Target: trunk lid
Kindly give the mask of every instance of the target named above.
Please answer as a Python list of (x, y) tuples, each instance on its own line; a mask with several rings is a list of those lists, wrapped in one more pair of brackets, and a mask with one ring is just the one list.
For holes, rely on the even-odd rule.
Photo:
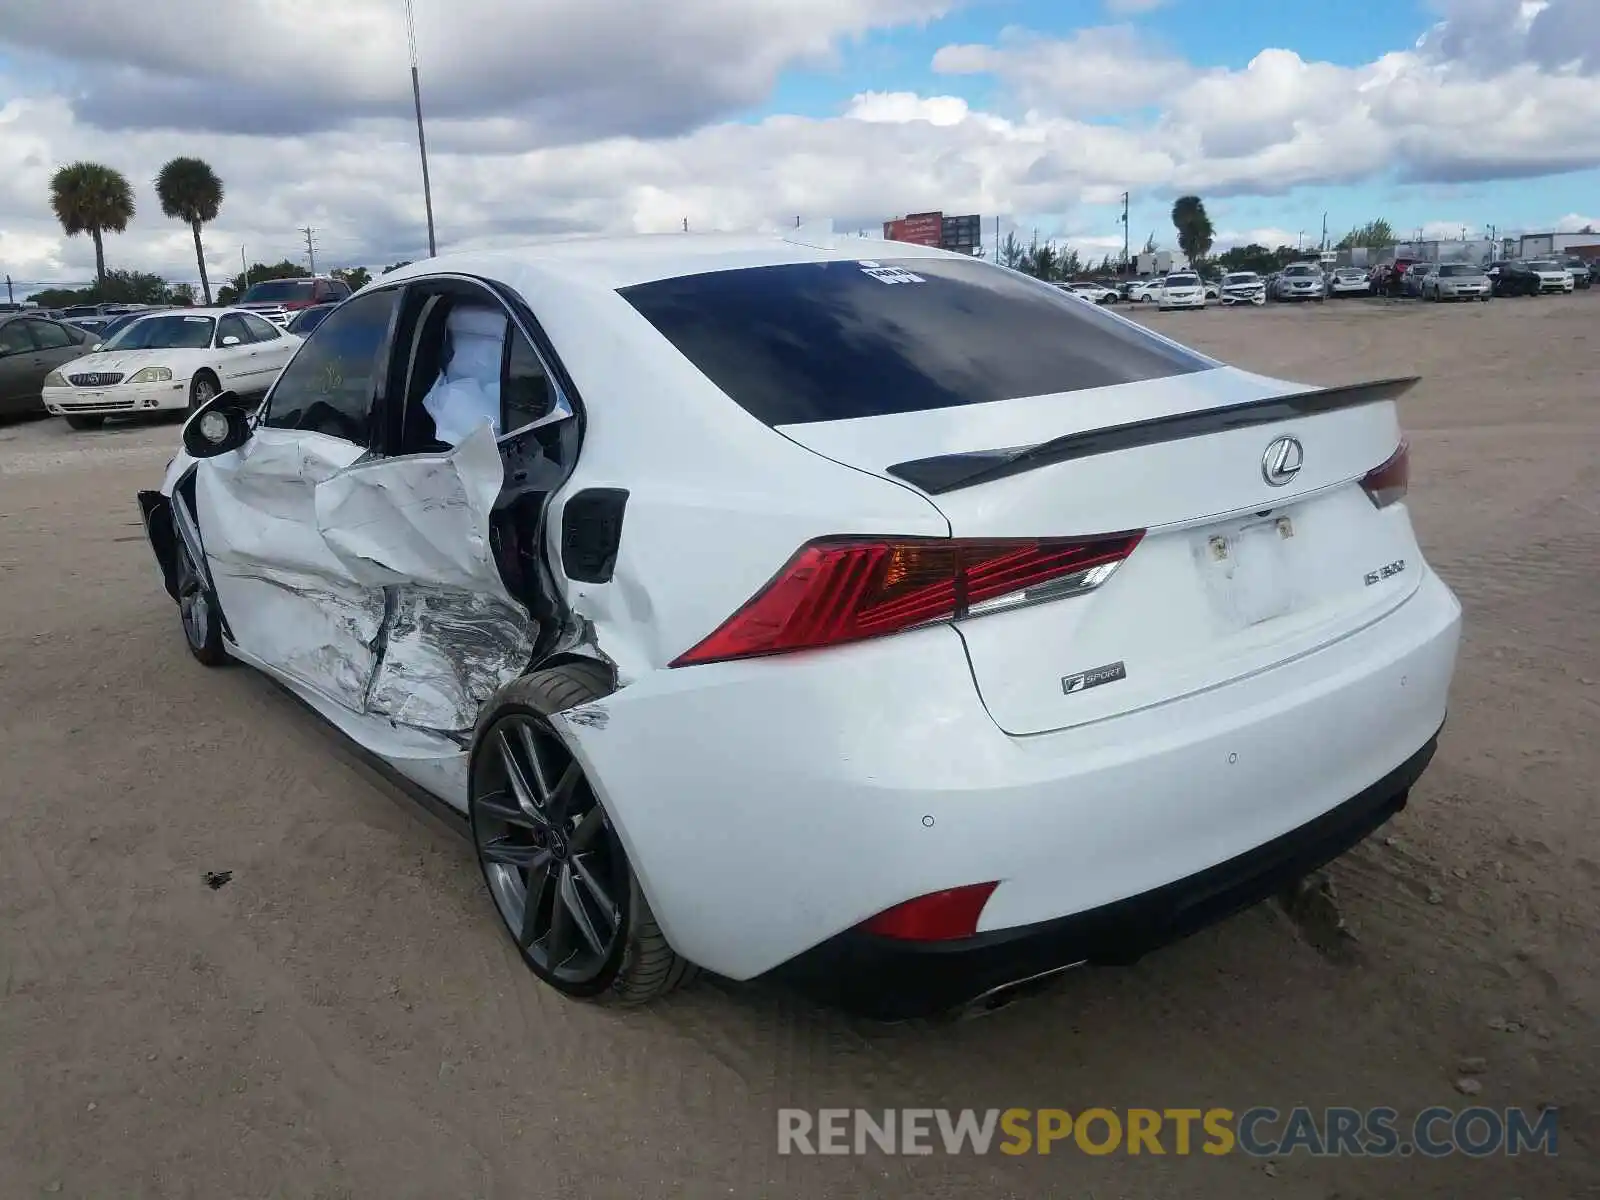
[[(847, 466), (923, 487), (958, 537), (1086, 536), (1135, 529), (1149, 531), (1134, 552), (1102, 586), (1088, 594), (961, 621), (977, 689), (998, 725), (1011, 734), (1026, 735), (1080, 725), (1180, 698), (1299, 657), (1380, 619), (1415, 590), (1421, 565), (1403, 505), (1377, 509), (1359, 482), (1394, 453), (1401, 438), (1394, 398), (1414, 380), (1323, 390), (1223, 367), (1191, 374), (1051, 396), (782, 427), (784, 435)], [(970, 485), (960, 477), (997, 465), (996, 449), (1039, 446), (1056, 445), (1037, 461)], [(1286, 437), (1296, 440), (1301, 465), (1274, 486), (1267, 478)]]

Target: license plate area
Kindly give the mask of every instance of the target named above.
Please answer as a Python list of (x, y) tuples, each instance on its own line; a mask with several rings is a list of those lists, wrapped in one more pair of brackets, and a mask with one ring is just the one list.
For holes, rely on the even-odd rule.
[(1242, 629), (1294, 612), (1299, 605), (1295, 566), (1297, 532), (1293, 515), (1285, 514), (1207, 528), (1196, 537), (1193, 550), (1214, 613), (1227, 628)]

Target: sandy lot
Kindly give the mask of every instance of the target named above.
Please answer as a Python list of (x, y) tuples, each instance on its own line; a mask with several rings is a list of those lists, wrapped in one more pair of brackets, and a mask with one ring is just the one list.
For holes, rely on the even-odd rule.
[[(1468, 620), (1463, 660), (1441, 751), (1402, 816), (1330, 869), (1339, 906), (1356, 940), (1324, 949), (1274, 903), (1261, 906), (1126, 970), (1085, 971), (990, 1018), (944, 1026), (875, 1028), (780, 995), (705, 981), (656, 1009), (619, 1016), (559, 1000), (525, 972), (499, 932), (465, 841), (367, 768), (296, 704), (249, 670), (206, 671), (188, 657), (138, 525), (133, 491), (156, 482), (177, 436), (172, 424), (72, 435), (57, 421), (0, 427), (0, 1143), (0, 1197), (70, 1197), (995, 1196), (1304, 1198), (1597, 1196), (1600, 1115), (1600, 641), (1600, 294), (1453, 307), (1361, 303), (1149, 316), (1164, 331), (1251, 368), (1328, 384), (1419, 372), (1426, 380), (1402, 405), (1414, 446), (1413, 515), (1430, 560), (1462, 596)], [(1344, 1160), (1087, 1156), (1067, 1147), (1046, 1158), (780, 1158), (774, 1149), (778, 1106), (1391, 1106), (1403, 1112), (1468, 1102), (1454, 1088), (1463, 1056), (1485, 1059), (1479, 1103), (1562, 1107), (1558, 1158)], [(211, 869), (234, 873), (219, 891), (201, 882)]]

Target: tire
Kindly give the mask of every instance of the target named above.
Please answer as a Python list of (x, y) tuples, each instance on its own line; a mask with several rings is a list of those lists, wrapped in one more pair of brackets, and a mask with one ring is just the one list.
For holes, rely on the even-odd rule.
[(87, 415), (67, 415), (65, 419), (69, 427), (76, 431), (96, 430), (102, 428), (106, 419), (104, 415), (85, 414)]
[[(221, 667), (233, 661), (224, 647), (222, 636), (221, 609), (214, 592), (207, 586), (192, 560), (183, 537), (174, 530), (179, 612), (186, 643), (192, 656), (206, 667)], [(175, 496), (172, 503), (181, 503)]]
[(543, 982), (572, 998), (618, 1006), (637, 1006), (656, 1000), (692, 980), (698, 969), (672, 949), (656, 922), (610, 818), (548, 717), (611, 693), (610, 676), (595, 663), (573, 662), (533, 673), (505, 686), (485, 707), (474, 738), (469, 771), (469, 819), (481, 873), (501, 923), (528, 968)]
[(194, 376), (190, 384), (187, 413), (191, 415), (220, 392), (220, 382), (210, 370), (200, 370)]

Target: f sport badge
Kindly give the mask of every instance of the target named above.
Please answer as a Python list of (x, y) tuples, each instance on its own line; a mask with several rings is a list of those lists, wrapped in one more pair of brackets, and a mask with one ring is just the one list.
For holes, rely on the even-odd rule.
[(1069, 695), (1106, 684), (1124, 680), (1127, 676), (1124, 661), (1119, 661), (1065, 677), (1061, 681), (1064, 693)]

